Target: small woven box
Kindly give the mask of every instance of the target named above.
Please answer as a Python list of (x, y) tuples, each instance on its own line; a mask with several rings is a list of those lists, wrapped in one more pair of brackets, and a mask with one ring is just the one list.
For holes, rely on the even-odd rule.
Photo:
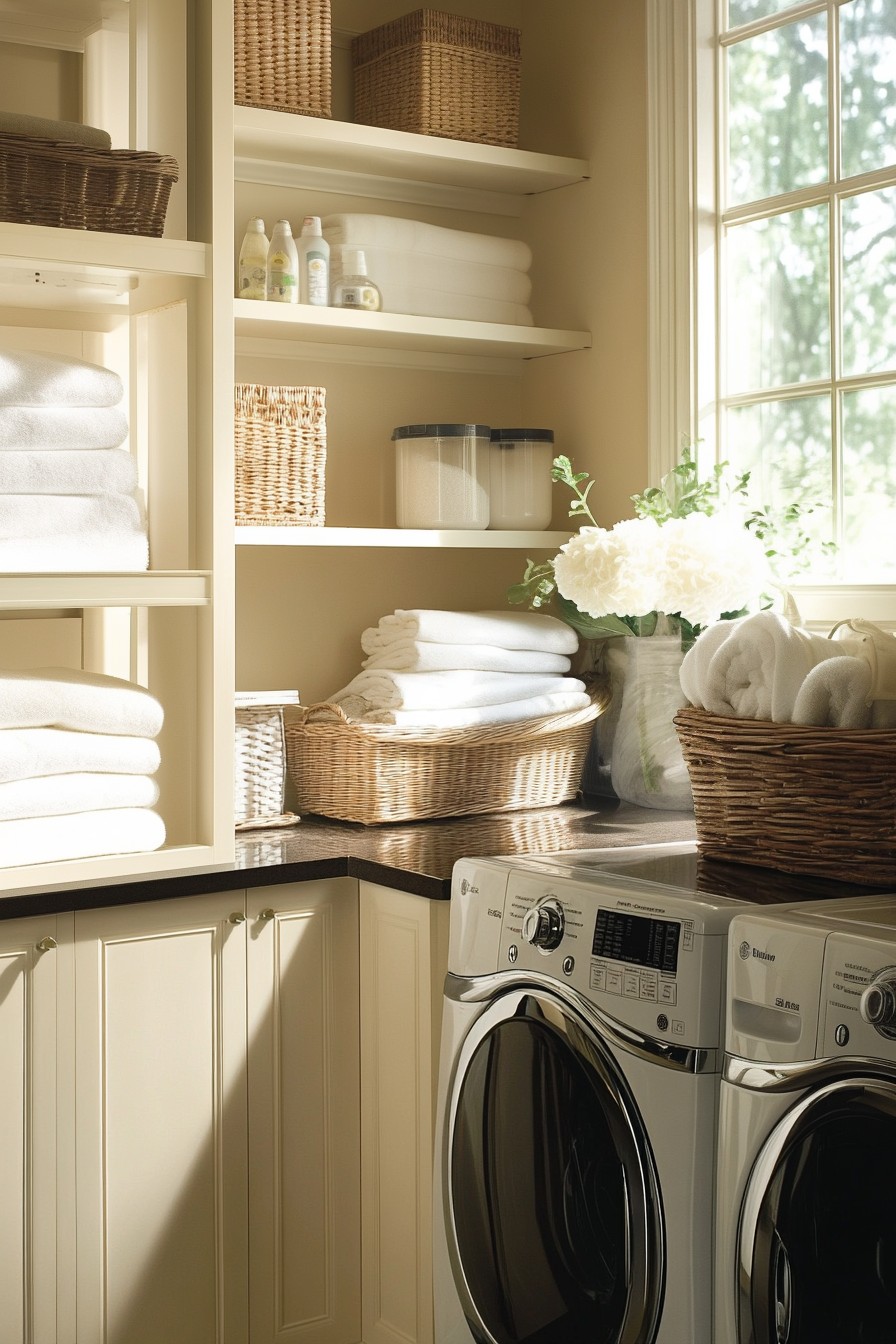
[(331, 23), (330, 0), (234, 0), (234, 100), (237, 104), (324, 118), (331, 118)]
[(770, 869), (896, 889), (896, 730), (814, 727), (726, 717), (689, 707), (677, 712), (675, 723), (692, 786), (699, 849), (704, 856)]
[(235, 708), (235, 776), (234, 811), (237, 830), (293, 824), (299, 818), (284, 810), (284, 794), (287, 771), (286, 762), (283, 708), (281, 704), (246, 704), (237, 694)]
[(276, 526), (323, 526), (325, 517), (326, 422), (325, 388), (236, 384), (235, 389), (234, 424), (235, 474), (235, 518), (237, 525)]
[(520, 64), (520, 35), (517, 29), (430, 9), (421, 9), (353, 38), (352, 47), (355, 122), (404, 131), (502, 146), (516, 146), (519, 132)]

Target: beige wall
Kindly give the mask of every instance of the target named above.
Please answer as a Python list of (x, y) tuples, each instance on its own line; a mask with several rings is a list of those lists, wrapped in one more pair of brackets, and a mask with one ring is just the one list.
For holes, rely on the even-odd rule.
[(77, 121), (81, 120), (81, 71), (82, 61), (81, 54), (0, 41), (0, 109), (8, 111), (57, 119)]

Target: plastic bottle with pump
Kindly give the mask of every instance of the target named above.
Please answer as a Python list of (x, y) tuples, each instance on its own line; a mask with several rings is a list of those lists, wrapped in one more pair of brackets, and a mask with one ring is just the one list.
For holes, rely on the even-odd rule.
[(279, 220), (275, 225), (267, 255), (266, 272), (266, 296), (269, 301), (292, 303), (298, 302), (298, 275), (299, 271), (297, 248), (288, 220)]
[(328, 242), (323, 238), (320, 217), (306, 216), (303, 221), (302, 231), (297, 243), (299, 258), (299, 302), (320, 306), (329, 306), (329, 267), (330, 251)]
[(332, 284), (331, 295), (332, 306), (347, 309), (370, 311), (380, 311), (382, 307), (382, 297), (379, 288), (368, 276), (364, 250), (344, 248), (342, 252), (342, 275)]
[(256, 217), (249, 220), (244, 238), (239, 252), (237, 297), (254, 300), (264, 300), (266, 296), (266, 269), (269, 241), (266, 235), (263, 218)]

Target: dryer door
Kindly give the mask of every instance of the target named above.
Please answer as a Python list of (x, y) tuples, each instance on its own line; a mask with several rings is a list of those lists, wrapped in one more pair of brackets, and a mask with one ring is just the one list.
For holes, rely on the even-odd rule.
[(783, 1117), (765, 1144), (753, 1168), (744, 1201), (740, 1233), (739, 1344), (891, 1344), (896, 1337), (896, 1081), (851, 1078), (815, 1089)]
[(460, 1052), (448, 1106), (443, 1169), (447, 1234), (457, 1288), (474, 1340), (483, 1344), (647, 1344), (655, 1338), (664, 1285), (664, 1243), (661, 1205), (655, 1168), (641, 1117), (609, 1050), (575, 1007), (545, 989), (526, 988), (500, 994), (476, 1020)]

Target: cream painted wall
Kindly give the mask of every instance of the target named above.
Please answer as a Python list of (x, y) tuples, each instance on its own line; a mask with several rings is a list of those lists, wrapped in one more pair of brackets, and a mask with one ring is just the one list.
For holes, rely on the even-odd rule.
[(0, 109), (56, 119), (81, 121), (81, 56), (76, 53), (0, 41)]

